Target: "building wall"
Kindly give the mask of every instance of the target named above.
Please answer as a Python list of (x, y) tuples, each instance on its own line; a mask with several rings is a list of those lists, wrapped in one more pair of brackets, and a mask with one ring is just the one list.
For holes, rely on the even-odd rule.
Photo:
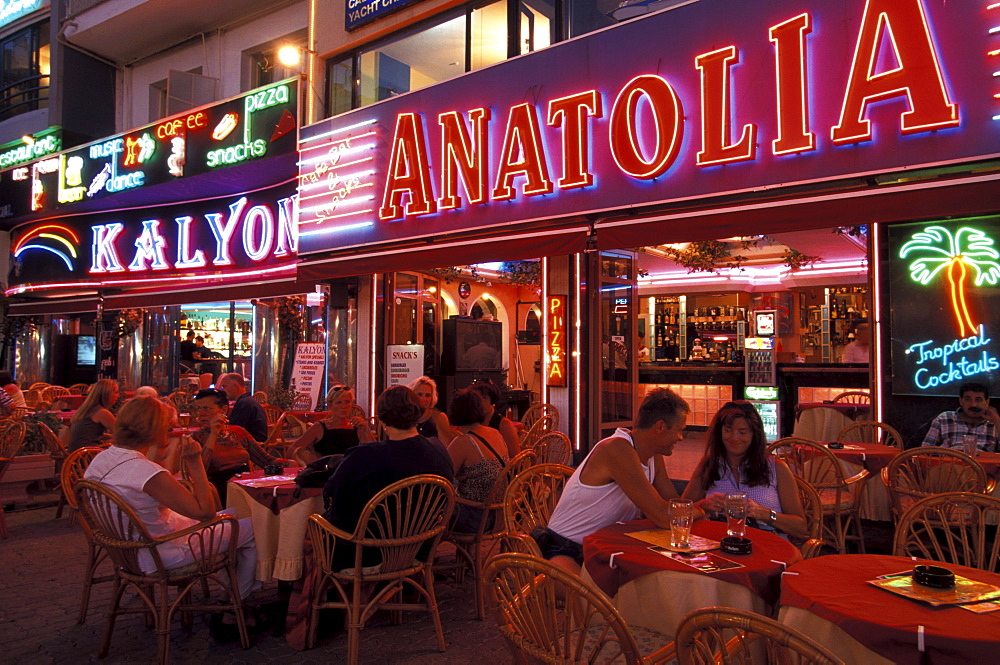
[(423, 20), (452, 7), (463, 4), (464, 0), (422, 0), (351, 32), (345, 29), (346, 18), (345, 7), (347, 0), (316, 0), (316, 14), (315, 49), (321, 57), (326, 58), (345, 50), (349, 47), (374, 40), (403, 27)]

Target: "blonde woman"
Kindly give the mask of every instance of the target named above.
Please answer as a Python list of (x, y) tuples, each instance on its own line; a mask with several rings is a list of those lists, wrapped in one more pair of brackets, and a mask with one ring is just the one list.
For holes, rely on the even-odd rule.
[(438, 401), (438, 393), (436, 383), (430, 377), (422, 376), (409, 384), (409, 388), (415, 393), (424, 409), (424, 412), (417, 424), (417, 432), (427, 438), (437, 437), (446, 446), (459, 434), (451, 426), (447, 416), (435, 407)]
[(374, 436), (366, 419), (359, 416), (351, 417), (351, 410), (355, 403), (355, 393), (351, 387), (343, 385), (334, 385), (329, 392), (330, 396), (329, 411), (324, 419), (312, 425), (298, 441), (291, 453), (292, 458), (301, 463), (307, 464), (322, 456), (345, 453), (349, 449), (363, 443), (374, 442)]
[(117, 382), (109, 379), (102, 379), (93, 385), (83, 403), (77, 410), (70, 420), (69, 440), (67, 446), (70, 452), (82, 447), (99, 446), (105, 442), (105, 435), (110, 433), (115, 423), (115, 417), (109, 409), (119, 400), (119, 386)]

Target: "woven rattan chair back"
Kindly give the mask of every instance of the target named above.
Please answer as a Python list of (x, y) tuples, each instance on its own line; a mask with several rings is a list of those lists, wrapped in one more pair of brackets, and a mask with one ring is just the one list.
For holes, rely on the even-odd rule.
[(605, 596), (574, 575), (539, 557), (517, 553), (507, 553), (491, 558), (484, 572), (484, 581), (489, 590), (491, 611), (511, 651), (531, 663), (625, 663), (664, 662), (672, 656), (672, 644), (644, 659), (629, 628), (618, 611)]
[(516, 532), (530, 534), (535, 527), (546, 526), (566, 483), (575, 471), (571, 468), (560, 464), (538, 464), (525, 469), (512, 480), (506, 489), (503, 502), (505, 529), (509, 532)]
[(559, 419), (559, 412), (553, 405), (545, 403), (537, 403), (527, 409), (520, 419), (523, 426), (523, 431), (527, 432), (535, 423), (540, 417), (548, 415), (553, 417), (555, 421), (553, 428), (558, 427)]
[(42, 391), (41, 399), (46, 402), (53, 403), (61, 396), (72, 394), (69, 389), (61, 386), (49, 386)]
[(824, 538), (828, 538), (837, 548), (840, 553), (847, 553), (846, 542), (849, 528), (852, 524), (862, 553), (864, 549), (861, 526), (857, 511), (858, 497), (863, 482), (869, 475), (865, 469), (850, 478), (846, 478), (840, 462), (828, 448), (812, 440), (793, 437), (787, 437), (776, 441), (768, 446), (767, 451), (787, 463), (793, 474), (807, 482), (820, 497), (824, 518)]
[(837, 437), (837, 441), (844, 442), (881, 444), (894, 447), (903, 450), (903, 439), (896, 429), (889, 425), (878, 421), (858, 421), (842, 429)]
[(81, 395), (85, 395), (89, 392), (90, 386), (84, 383), (71, 384), (68, 388), (72, 394)]
[(192, 399), (192, 395), (188, 392), (184, 390), (179, 390), (170, 394), (167, 399), (178, 411), (187, 411), (190, 403)]
[(568, 436), (561, 432), (549, 432), (536, 440), (531, 449), (535, 451), (538, 463), (548, 463), (564, 465), (569, 465), (572, 459), (572, 444)]
[(721, 663), (758, 664), (762, 665), (777, 664), (844, 665), (844, 662), (822, 645), (807, 636), (772, 619), (743, 610), (721, 607), (707, 607), (688, 614), (678, 626), (675, 644), (679, 665), (714, 665)]
[(815, 489), (807, 482), (798, 476), (794, 476), (808, 531), (808, 538), (800, 547), (804, 558), (810, 558), (818, 554), (824, 543), (822, 539), (823, 527), (823, 510), (821, 498)]
[(64, 461), (60, 475), (60, 485), (67, 504), (71, 508), (70, 518), (72, 522), (73, 514), (78, 508), (73, 487), (77, 481), (82, 479), (87, 468), (95, 456), (104, 449), (97, 447), (84, 447), (69, 453)]
[[(310, 516), (308, 529), (319, 579), (310, 597), (311, 613), (307, 645), (314, 646), (319, 610), (329, 608), (343, 608), (348, 616), (348, 664), (355, 665), (358, 660), (360, 632), (368, 618), (383, 605), (394, 610), (408, 609), (430, 611), (434, 622), (439, 650), (444, 651), (445, 644), (434, 592), (434, 577), (431, 565), (433, 554), (450, 518), (454, 505), (454, 488), (441, 476), (417, 475), (400, 481), (383, 489), (367, 503), (352, 534), (340, 531), (317, 513)], [(342, 570), (333, 569), (334, 547), (355, 546), (353, 567)], [(374, 548), (381, 554), (381, 564), (372, 568), (363, 567), (363, 553)], [(416, 603), (406, 603), (396, 595), (403, 585), (418, 593)], [(372, 597), (362, 595), (362, 589), (380, 583), (384, 586)], [(333, 591), (333, 600), (326, 601), (328, 591)]]
[(370, 428), (375, 441), (381, 441), (386, 440), (387, 436), (385, 432), (384, 424), (379, 420), (377, 416), (372, 416), (369, 420)]
[(293, 401), (292, 410), (297, 411), (311, 411), (313, 406), (313, 401), (312, 396), (308, 393), (297, 393)]
[(898, 556), (908, 556), (934, 560), (949, 564), (973, 567), (995, 573), (1000, 572), (1000, 539), (995, 536), (996, 525), (1000, 519), (1000, 498), (977, 493), (949, 492), (924, 498), (909, 507), (899, 519), (894, 536), (893, 553)]
[(260, 404), (264, 404), (268, 402), (268, 394), (263, 391), (257, 391), (252, 394), (252, 398)]
[(366, 415), (363, 408), (357, 404), (352, 404), (350, 412), (348, 417), (352, 419), (356, 417), (359, 417), (363, 419), (367, 419)]
[(964, 492), (985, 493), (987, 486), (987, 476), (983, 467), (975, 459), (956, 449), (933, 447), (920, 447), (904, 451), (892, 459), (885, 469), (884, 479), (889, 492), (894, 517), (898, 519), (914, 503), (925, 497), (946, 492)]
[[(131, 507), (111, 489), (97, 482), (84, 479), (76, 482), (74, 490), (83, 521), (89, 526), (94, 543), (105, 550), (112, 561), (116, 577), (104, 634), (98, 655), (100, 659), (107, 655), (117, 614), (139, 611), (152, 615), (158, 640), (158, 664), (169, 664), (169, 629), (175, 611), (208, 610), (228, 610), (236, 613), (242, 648), (250, 648), (240, 596), (234, 587), (236, 578), (235, 564), (239, 525), (235, 517), (221, 515), (181, 531), (158, 538), (153, 537)], [(167, 569), (163, 564), (158, 545), (172, 540), (179, 540), (198, 555), (194, 563), (181, 568)], [(192, 588), (210, 578), (222, 587), (230, 601), (220, 604), (192, 604), (189, 594)], [(120, 607), (123, 587), (131, 588), (141, 599), (138, 610), (128, 606)], [(140, 556), (143, 552), (148, 554), (156, 569), (152, 572), (143, 572)], [(175, 602), (165, 602), (170, 585), (179, 587)]]
[(871, 398), (869, 393), (860, 391), (848, 391), (839, 394), (833, 398), (833, 403), (871, 404)]
[[(20, 450), (24, 443), (26, 427), (24, 423), (18, 420), (9, 419), (0, 423), (0, 481), (1, 483), (13, 459)], [(0, 496), (0, 537), (5, 538), (9, 536), (2, 505), (2, 496)]]
[(23, 391), (26, 406), (33, 409), (39, 405), (42, 401), (42, 391), (38, 389), (30, 389)]
[(269, 404), (263, 404), (261, 405), (265, 415), (267, 425), (270, 431), (278, 421), (284, 413), (284, 410), (277, 406)]
[(533, 425), (522, 434), (521, 441), (521, 449), (532, 449), (538, 440), (545, 435), (554, 431), (557, 426), (558, 420), (557, 416), (547, 415), (543, 415), (536, 420)]

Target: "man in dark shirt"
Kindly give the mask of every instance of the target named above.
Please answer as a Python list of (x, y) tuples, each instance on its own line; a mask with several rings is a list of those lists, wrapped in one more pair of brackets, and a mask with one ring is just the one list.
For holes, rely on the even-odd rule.
[[(417, 475), (430, 474), (441, 476), (450, 482), (454, 481), (453, 466), (447, 451), (439, 442), (430, 440), (416, 433), (416, 425), (424, 410), (414, 392), (405, 386), (395, 386), (382, 393), (377, 404), (378, 417), (385, 427), (387, 441), (360, 445), (347, 451), (343, 461), (327, 482), (323, 492), (331, 507), (324, 515), (331, 524), (348, 533), (353, 533), (363, 510), (368, 501), (384, 488), (403, 479)], [(337, 547), (334, 556), (336, 567), (345, 568), (353, 565), (353, 548)], [(378, 551), (365, 552), (364, 565), (373, 565), (379, 561)]]
[(180, 343), (180, 354), (181, 360), (193, 362), (199, 359), (195, 357), (197, 346), (195, 342), (195, 334), (193, 330), (189, 330), (186, 336), (186, 340)]
[(248, 431), (256, 441), (262, 442), (267, 440), (268, 430), (266, 417), (262, 408), (247, 391), (243, 376), (234, 372), (220, 376), (217, 382), (217, 387), (225, 392), (228, 398), (235, 401), (229, 416), (229, 424), (241, 427)]

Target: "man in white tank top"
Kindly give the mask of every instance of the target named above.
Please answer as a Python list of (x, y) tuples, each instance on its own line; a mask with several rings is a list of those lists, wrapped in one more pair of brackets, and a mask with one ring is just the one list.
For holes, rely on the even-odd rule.
[[(675, 445), (683, 436), (689, 408), (684, 400), (669, 389), (664, 388), (651, 391), (640, 405), (635, 426), (631, 431), (621, 428), (613, 435), (597, 443), (569, 480), (544, 532), (538, 529), (532, 534), (538, 541), (544, 555), (558, 565), (579, 574), (582, 563), (582, 541), (585, 536), (615, 522), (637, 519), (641, 514), (662, 528), (669, 528), (669, 500), (678, 496), (665, 468), (663, 457), (671, 454)], [(704, 517), (703, 513), (696, 507), (696, 517)]]

